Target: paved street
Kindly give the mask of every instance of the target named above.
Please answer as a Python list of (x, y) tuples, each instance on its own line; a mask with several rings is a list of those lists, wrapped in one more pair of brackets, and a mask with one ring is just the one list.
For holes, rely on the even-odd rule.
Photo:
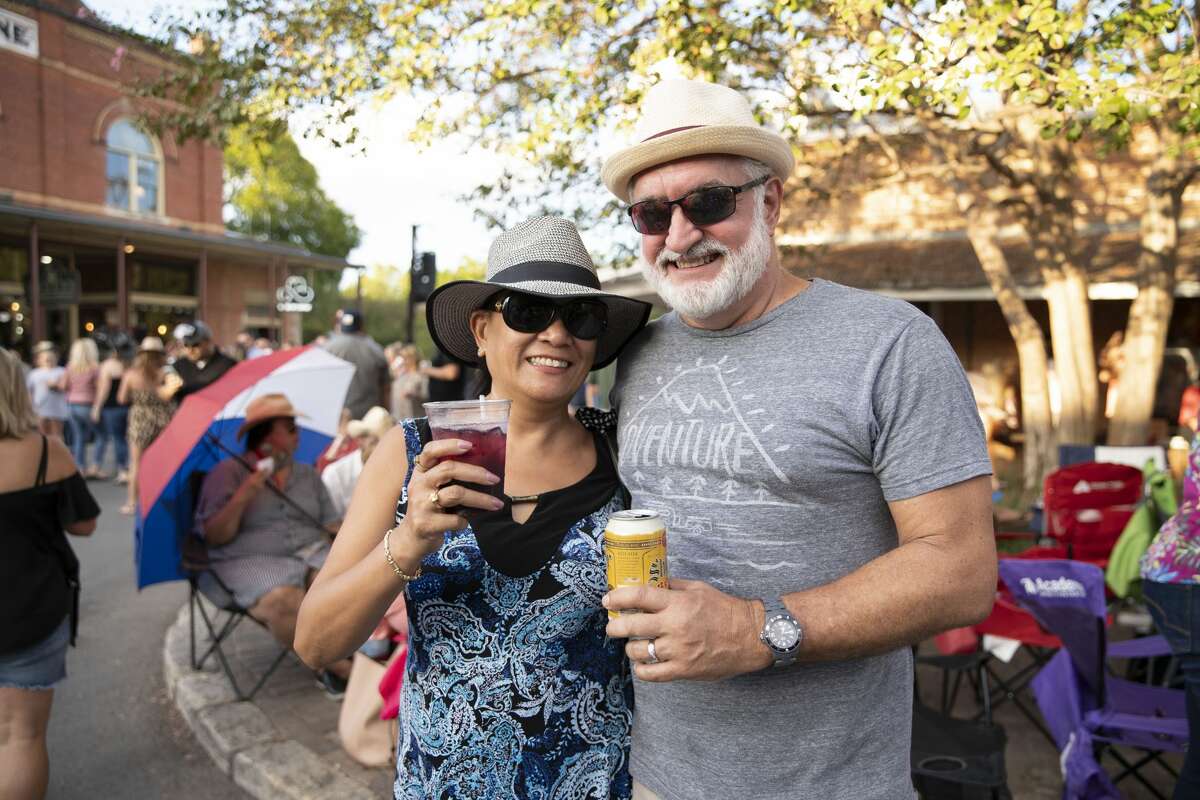
[(51, 771), (49, 798), (196, 798), (200, 800), (246, 797), (218, 768), (195, 740), (165, 693), (162, 672), (163, 634), (186, 599), (186, 583), (156, 585), (138, 594), (133, 578), (131, 518), (118, 514), (125, 489), (106, 482), (91, 482), (91, 489), (104, 509), (92, 538), (70, 538), (82, 564), (81, 620), (78, 645), (68, 653), (68, 680), (56, 691), (49, 733)]

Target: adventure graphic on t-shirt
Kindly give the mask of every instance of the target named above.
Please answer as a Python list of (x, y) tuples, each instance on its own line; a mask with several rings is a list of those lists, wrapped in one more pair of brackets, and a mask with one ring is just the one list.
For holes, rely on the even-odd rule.
[[(706, 365), (700, 358), (692, 368), (678, 367), (674, 376), (667, 380), (661, 375), (656, 378), (656, 392), (637, 395), (637, 411), (622, 423), (619, 433), (620, 462), (633, 490), (665, 499), (688, 499), (727, 505), (792, 505), (772, 493), (764, 481), (771, 478), (787, 484), (789, 479), (772, 456), (790, 450), (792, 443), (773, 441), (769, 435), (775, 425), (757, 400), (752, 376), (739, 373), (739, 368), (724, 358)], [(656, 485), (641, 471), (643, 467), (659, 476)], [(682, 471), (692, 473), (682, 480), (671, 478)]]

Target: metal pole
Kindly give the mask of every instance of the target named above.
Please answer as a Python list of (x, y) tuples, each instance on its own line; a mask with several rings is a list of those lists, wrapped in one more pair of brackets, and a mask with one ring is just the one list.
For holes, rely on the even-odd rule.
[(34, 344), (46, 338), (45, 320), (41, 304), (40, 285), (40, 260), (38, 226), (35, 221), (30, 228), (29, 263), (29, 295), (26, 300), (29, 307), (27, 316), (31, 318), (32, 336)]
[(356, 268), (356, 310), (362, 314), (363, 306), (363, 274), (365, 267), (360, 266)]
[(412, 251), (410, 271), (410, 286), (407, 298), (406, 333), (406, 343), (410, 344), (414, 342), (414, 328), (415, 306), (414, 294), (416, 277), (418, 266), (417, 235), (418, 225), (413, 224), (412, 229)]
[(129, 329), (129, 311), (126, 260), (126, 251), (127, 241), (123, 235), (118, 243), (117, 256), (117, 282), (118, 328), (124, 331)]

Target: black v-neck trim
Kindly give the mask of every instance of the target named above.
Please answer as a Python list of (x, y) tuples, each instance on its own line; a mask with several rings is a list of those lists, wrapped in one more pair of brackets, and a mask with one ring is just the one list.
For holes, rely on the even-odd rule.
[(611, 499), (620, 483), (607, 446), (600, 438), (601, 434), (592, 432), (593, 444), (596, 454), (596, 463), (591, 472), (579, 481), (569, 486), (540, 493), (538, 502), (531, 516), (522, 524), (513, 520), (511, 501), (506, 499), (503, 509), (471, 513), (471, 526), (483, 558), (495, 569), (511, 577), (528, 577), (544, 567), (559, 550), (567, 533), (575, 523), (604, 506)]

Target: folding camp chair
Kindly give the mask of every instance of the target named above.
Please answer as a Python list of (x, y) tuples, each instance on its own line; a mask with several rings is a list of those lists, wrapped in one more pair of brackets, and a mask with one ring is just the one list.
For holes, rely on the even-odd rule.
[[(244, 691), (239, 684), (223, 646), (242, 621), (248, 618), (267, 631), (264, 624), (249, 614), (248, 610), (237, 604), (233, 593), (212, 570), (205, 542), (199, 536), (188, 532), (180, 543), (181, 567), (189, 583), (190, 666), (196, 670), (203, 669), (209, 658), (215, 656), (240, 701), (251, 700), (276, 670), (291, 649), (281, 646), (268, 668), (261, 674), (249, 692)], [(209, 640), (207, 648), (197, 657), (197, 615), (202, 621)], [(206, 473), (196, 472), (189, 479), (194, 505)], [(212, 614), (206, 606), (205, 600), (216, 609)]]
[(1093, 562), (1105, 567), (1109, 554), (1142, 497), (1143, 474), (1140, 469), (1120, 464), (1086, 462), (1062, 468), (1049, 474), (1044, 483), (1045, 535), (1066, 549), (1066, 558)]
[(914, 785), (924, 800), (966, 800), (971, 799), (1006, 800), (1011, 797), (1007, 785), (1005, 761), (1006, 735), (1003, 727), (992, 722), (987, 673), (982, 663), (978, 661), (976, 678), (984, 706), (982, 719), (956, 719), (945, 705), (945, 697), (943, 689), (943, 709), (937, 712), (921, 702), (919, 690), (915, 686), (910, 767)]
[[(1018, 604), (1029, 611), (1045, 629), (1060, 637), (1063, 647), (1032, 682), (1037, 703), (1064, 758), (1064, 768), (1068, 782), (1086, 773), (1087, 780), (1097, 780), (1096, 772), (1105, 753), (1111, 755), (1123, 768), (1112, 780), (1113, 784), (1132, 776), (1157, 798), (1167, 797), (1144, 777), (1142, 769), (1155, 762), (1175, 778), (1178, 774), (1161, 758), (1162, 752), (1183, 752), (1189, 739), (1183, 691), (1127, 681), (1110, 674), (1104, 659), (1115, 649), (1107, 647), (1104, 575), (1096, 565), (1066, 560), (1027, 561), (1006, 559), (1000, 562), (1000, 575)], [(1139, 640), (1123, 649), (1149, 652), (1155, 643)], [(1131, 761), (1116, 746), (1137, 749), (1142, 755)], [(1085, 752), (1088, 742), (1093, 743), (1092, 753)], [(1093, 755), (1095, 760), (1080, 764)], [(1099, 780), (1108, 780), (1101, 772)]]

